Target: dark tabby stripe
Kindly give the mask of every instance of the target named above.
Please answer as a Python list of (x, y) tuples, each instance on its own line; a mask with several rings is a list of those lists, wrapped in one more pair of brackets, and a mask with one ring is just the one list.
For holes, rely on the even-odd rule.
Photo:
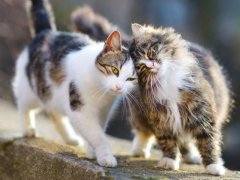
[[(62, 62), (65, 56), (71, 52), (81, 50), (81, 48), (87, 45), (89, 43), (86, 41), (80, 41), (80, 37), (78, 35), (70, 33), (53, 33), (49, 31), (44, 31), (37, 35), (31, 42), (29, 46), (29, 62), (26, 69), (27, 76), (29, 80), (31, 87), (37, 86), (36, 87), (37, 94), (41, 100), (45, 101), (51, 97), (51, 84), (46, 83), (46, 74), (49, 70), (50, 77), (56, 85), (60, 85), (65, 78), (65, 72), (63, 71)], [(35, 79), (34, 85), (32, 79)]]
[(112, 70), (110, 70), (111, 66), (113, 66), (119, 69), (120, 70), (125, 63), (129, 60), (130, 60), (129, 55), (129, 51), (124, 48), (123, 47), (121, 51), (117, 51), (113, 53), (109, 53), (105, 51), (103, 51), (97, 56), (96, 65), (99, 70), (103, 73), (107, 75), (108, 75), (112, 74)]
[(50, 57), (52, 64), (51, 68), (50, 69), (50, 75), (52, 80), (59, 85), (60, 84), (61, 84), (65, 77), (65, 75), (63, 71), (62, 72), (61, 62), (65, 56), (71, 52), (81, 50), (82, 48), (83, 47), (87, 45), (85, 42), (79, 42), (79, 38), (78, 37), (74, 35), (70, 35), (69, 33), (62, 33), (55, 37), (55, 38), (52, 43), (49, 44), (49, 48), (51, 53), (51, 57)]
[(37, 94), (41, 100), (45, 101), (51, 97), (51, 89), (50, 85), (47, 84), (45, 78), (45, 71), (46, 61), (48, 61), (48, 57), (46, 52), (45, 56), (42, 52), (42, 46), (44, 45), (46, 37), (47, 37), (48, 33), (48, 31), (43, 31), (43, 32), (36, 36), (36, 38), (32, 41), (31, 42), (29, 46), (29, 62), (26, 68), (27, 77), (28, 77), (30, 84), (33, 89), (34, 85), (32, 81), (33, 77), (35, 79), (36, 87)]
[(83, 103), (80, 98), (80, 96), (74, 83), (72, 81), (69, 86), (69, 100), (70, 106), (73, 111), (79, 110), (83, 105)]

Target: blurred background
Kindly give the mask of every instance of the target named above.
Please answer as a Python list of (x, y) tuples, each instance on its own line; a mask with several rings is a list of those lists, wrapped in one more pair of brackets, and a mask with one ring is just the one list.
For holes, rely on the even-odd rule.
[[(130, 34), (130, 25), (133, 21), (142, 24), (151, 24), (155, 26), (170, 26), (175, 28), (177, 32), (181, 33), (185, 39), (201, 44), (213, 52), (214, 55), (225, 69), (227, 77), (231, 81), (233, 94), (235, 101), (235, 107), (231, 115), (231, 122), (224, 127), (224, 133), (223, 158), (227, 167), (234, 170), (240, 170), (240, 110), (239, 106), (240, 92), (240, 11), (240, 0), (211, 0), (207, 1), (197, 0), (194, 1), (190, 0), (130, 0), (57, 0), (49, 0), (52, 5), (58, 29), (68, 31), (73, 29), (70, 20), (71, 13), (77, 6), (89, 5), (98, 13), (104, 16), (112, 22), (117, 25)], [(0, 101), (8, 102), (14, 104), (11, 88), (11, 80), (14, 74), (14, 68), (15, 60), (19, 53), (30, 40), (30, 35), (26, 13), (24, 0), (1, 0), (0, 3)], [(132, 137), (128, 123), (123, 119), (116, 121), (112, 121), (108, 131), (109, 134), (123, 138), (131, 139)], [(120, 116), (122, 111), (119, 110)]]

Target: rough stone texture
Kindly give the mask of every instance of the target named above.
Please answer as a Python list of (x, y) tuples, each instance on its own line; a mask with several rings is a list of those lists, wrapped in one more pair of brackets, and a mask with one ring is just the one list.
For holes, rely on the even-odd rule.
[[(134, 179), (187, 179), (191, 180), (216, 179), (230, 179), (228, 180), (240, 179), (240, 172), (227, 171), (226, 176), (220, 177), (212, 176), (204, 173), (203, 167), (196, 165), (181, 165), (180, 171), (165, 171), (154, 167), (157, 163), (156, 159), (154, 160), (145, 160), (138, 158), (132, 158), (128, 156), (118, 156), (118, 160), (119, 164), (117, 168), (105, 168), (98, 166), (95, 160), (87, 160), (79, 149), (64, 145), (57, 144), (53, 142), (41, 139), (42, 138), (30, 139), (17, 138), (15, 139), (0, 139), (0, 179), (3, 180), (53, 180), (67, 180), (78, 179), (82, 180), (101, 179), (117, 179), (121, 180)], [(116, 138), (115, 141), (119, 141)], [(119, 143), (120, 147), (121, 143)]]
[[(156, 168), (157, 160), (159, 157), (159, 151), (153, 151), (153, 157), (149, 160), (129, 157), (130, 150), (131, 146), (130, 142), (110, 137), (108, 137), (111, 146), (113, 150), (114, 154), (118, 155), (118, 168), (104, 168), (97, 165), (96, 161), (93, 160), (89, 161), (83, 156), (85, 155), (80, 149), (65, 145), (61, 137), (57, 132), (52, 122), (50, 121), (43, 115), (37, 116), (37, 128), (39, 136), (45, 138), (27, 139), (19, 138), (19, 132), (16, 108), (12, 105), (4, 101), (0, 100), (0, 180), (74, 180), (109, 179), (126, 180), (131, 179), (135, 180), (142, 179), (146, 180), (167, 179), (186, 179), (192, 180), (225, 179), (229, 180), (240, 179), (240, 172), (232, 171), (227, 171), (226, 176), (220, 177), (212, 176), (204, 173), (204, 169), (202, 166), (181, 164), (179, 171), (166, 171)], [(53, 142), (48, 140), (55, 140)]]
[(17, 139), (13, 141), (1, 140), (0, 151), (0, 175), (2, 180), (12, 179), (21, 180), (38, 180), (57, 179), (61, 180), (80, 179), (99, 179), (105, 174), (103, 168), (92, 163), (88, 161), (81, 157), (81, 153), (77, 152), (73, 148), (60, 145), (54, 143), (49, 141), (45, 141), (41, 139), (32, 139), (28, 140), (24, 139)]

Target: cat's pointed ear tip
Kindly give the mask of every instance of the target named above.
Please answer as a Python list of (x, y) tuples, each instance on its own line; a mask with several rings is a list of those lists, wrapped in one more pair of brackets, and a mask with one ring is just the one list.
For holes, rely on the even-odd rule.
[(137, 23), (133, 23), (132, 25), (131, 23), (131, 27), (134, 38), (135, 37), (139, 36), (142, 32), (142, 28), (143, 26)]
[(143, 26), (137, 23), (132, 23), (131, 25), (132, 29), (141, 28)]
[(112, 31), (105, 42), (105, 49), (106, 51), (110, 51), (121, 50), (121, 35), (119, 31), (115, 30), (116, 31)]
[(109, 36), (118, 36), (120, 38), (121, 37), (121, 33), (119, 31), (115, 30), (114, 32), (113, 30)]
[(132, 23), (131, 26), (142, 26), (138, 23)]

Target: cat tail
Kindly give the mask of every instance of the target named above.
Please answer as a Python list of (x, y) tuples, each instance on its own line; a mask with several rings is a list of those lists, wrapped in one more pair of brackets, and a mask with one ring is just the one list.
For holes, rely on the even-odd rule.
[(73, 11), (72, 15), (71, 16), (71, 20), (75, 31), (83, 33), (88, 35), (93, 39), (97, 41), (105, 41), (107, 37), (108, 37), (110, 33), (116, 30), (120, 32), (122, 37), (123, 43), (131, 40), (130, 36), (127, 35), (118, 27), (109, 22), (106, 18), (100, 15), (95, 13), (89, 6), (82, 6), (84, 7), (80, 7)]
[(29, 13), (28, 13), (30, 21), (30, 30), (33, 37), (43, 31), (48, 30), (56, 30), (56, 28), (51, 6), (48, 0), (31, 0), (31, 3), (28, 3), (28, 8)]

